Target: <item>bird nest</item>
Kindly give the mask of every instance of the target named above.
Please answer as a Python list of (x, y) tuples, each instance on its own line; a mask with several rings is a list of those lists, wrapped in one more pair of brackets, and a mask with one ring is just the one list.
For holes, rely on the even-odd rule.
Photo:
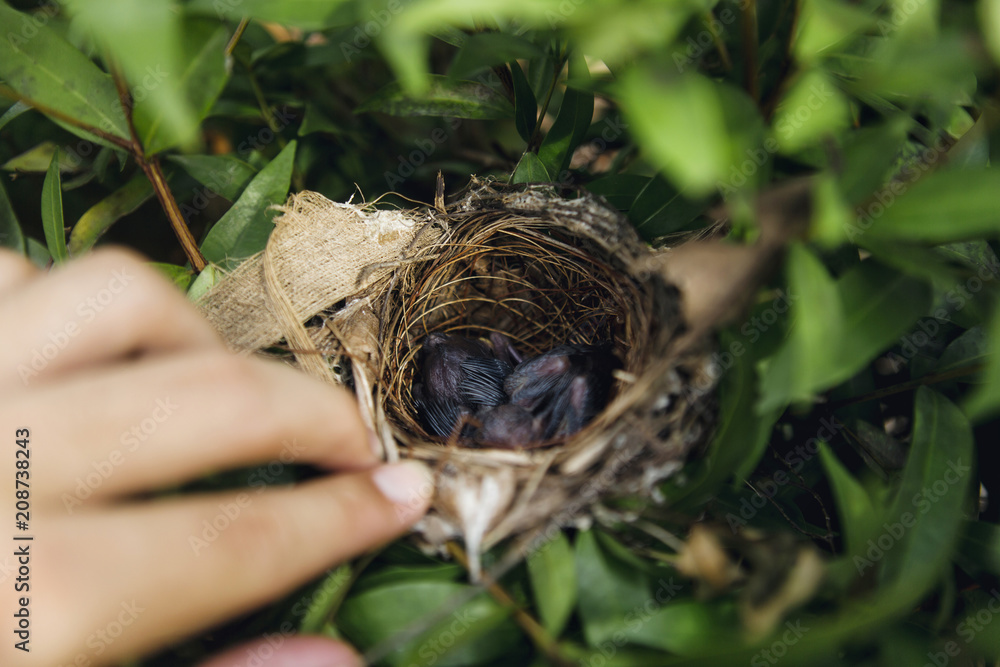
[[(363, 414), (381, 441), (387, 459), (414, 458), (430, 463), (436, 478), (432, 510), (414, 529), (423, 545), (439, 549), (456, 537), (464, 541), (475, 577), (481, 552), (516, 534), (520, 554), (558, 528), (587, 521), (594, 506), (609, 497), (640, 495), (658, 500), (658, 484), (681, 468), (688, 454), (707, 440), (715, 418), (714, 379), (709, 340), (686, 337), (678, 292), (657, 270), (662, 258), (643, 243), (624, 219), (601, 200), (581, 191), (565, 196), (549, 185), (509, 186), (475, 179), (451, 205), (396, 212), (331, 202), (312, 192), (290, 198), (265, 251), (244, 263), (202, 299), (201, 306), (234, 348), (255, 351), (283, 346), (293, 351), (295, 364), (325, 380), (351, 386), (358, 395)], [(420, 420), (414, 395), (422, 342), (432, 332), (484, 339), (502, 333), (527, 357), (564, 344), (610, 344), (621, 362), (607, 406), (579, 432), (567, 438), (521, 449), (472, 448), (431, 435)]]

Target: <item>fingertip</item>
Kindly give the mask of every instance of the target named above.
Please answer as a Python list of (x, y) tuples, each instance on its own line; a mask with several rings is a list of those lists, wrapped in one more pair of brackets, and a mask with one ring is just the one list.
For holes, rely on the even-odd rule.
[(323, 386), (333, 391), (324, 403), (327, 407), (327, 411), (332, 437), (327, 453), (319, 464), (333, 470), (362, 470), (371, 468), (381, 463), (381, 444), (373, 432), (366, 424), (355, 396), (342, 387)]
[(362, 667), (363, 663), (359, 655), (348, 645), (343, 642), (319, 636), (299, 636), (285, 637), (278, 634), (270, 637), (243, 644), (219, 654), (198, 666), (201, 667)]
[(409, 524), (414, 522), (426, 512), (434, 496), (434, 481), (432, 471), (424, 464), (415, 460), (408, 460), (397, 463), (385, 464), (371, 472), (373, 483), (383, 496), (395, 506), (397, 517), (403, 522)]

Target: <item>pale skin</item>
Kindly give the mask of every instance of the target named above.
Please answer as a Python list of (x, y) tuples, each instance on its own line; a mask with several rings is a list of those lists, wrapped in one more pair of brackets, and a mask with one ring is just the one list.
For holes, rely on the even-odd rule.
[[(377, 458), (352, 396), (277, 363), (233, 355), (182, 294), (130, 251), (103, 250), (50, 272), (41, 272), (19, 255), (0, 249), (0, 641), (0, 665), (106, 665), (151, 652), (276, 599), (334, 566), (399, 536), (426, 511), (433, 492), (427, 469), (414, 463), (383, 465)], [(137, 499), (134, 494), (164, 489), (222, 470), (265, 463), (310, 463), (331, 474), (296, 486), (260, 485), (237, 491)], [(349, 646), (323, 638), (286, 637), (276, 649), (262, 640), (211, 660), (211, 667), (238, 667), (254, 656), (268, 667), (361, 664)], [(15, 528), (16, 458), (16, 430), (29, 428), (30, 529), (24, 533)], [(30, 653), (15, 649), (22, 597), (28, 598)], [(20, 565), (15, 550), (30, 544), (28, 591), (16, 591)], [(15, 542), (13, 536), (27, 534), (35, 540)]]

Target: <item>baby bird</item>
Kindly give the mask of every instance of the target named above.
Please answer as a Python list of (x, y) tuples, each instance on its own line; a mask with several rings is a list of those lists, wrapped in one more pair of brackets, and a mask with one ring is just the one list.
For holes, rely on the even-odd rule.
[(431, 333), (424, 340), (420, 355), (421, 382), (414, 384), (413, 393), (419, 415), (430, 433), (445, 439), (457, 437), (466, 443), (486, 447), (517, 449), (567, 437), (582, 429), (606, 404), (612, 383), (612, 371), (621, 364), (608, 345), (562, 345), (531, 359), (524, 360), (506, 336), (496, 333), (490, 334), (490, 342), (449, 334)]
[(572, 345), (561, 345), (537, 357), (520, 363), (504, 380), (504, 389), (511, 404), (526, 409), (537, 419), (541, 420), (541, 432), (544, 439), (561, 438), (571, 435), (582, 429), (606, 404), (612, 384), (612, 371), (621, 364), (611, 351), (610, 346)]
[(477, 410), (494, 407), (506, 402), (507, 397), (503, 390), (503, 380), (511, 371), (510, 364), (497, 358), (492, 347), (483, 341), (450, 334), (433, 333), (424, 338), (420, 362), (422, 382), (414, 386), (414, 396), (418, 409), (429, 431), (442, 438), (450, 437), (459, 421), (467, 421)]
[(542, 435), (543, 425), (541, 419), (534, 417), (527, 409), (511, 404), (504, 404), (482, 411), (479, 416), (480, 426), (473, 437), (479, 446), (508, 449), (519, 449), (540, 442), (544, 439)]

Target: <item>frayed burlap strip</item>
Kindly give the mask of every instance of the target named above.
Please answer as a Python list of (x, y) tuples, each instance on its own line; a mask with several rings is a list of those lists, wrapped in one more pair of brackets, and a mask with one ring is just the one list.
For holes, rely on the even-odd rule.
[(437, 229), (426, 224), (428, 220), (414, 211), (388, 211), (330, 201), (318, 193), (305, 191), (290, 197), (275, 220), (275, 228), (264, 251), (248, 259), (204, 296), (198, 305), (229, 346), (238, 351), (253, 352), (266, 348), (283, 339), (298, 352), (297, 359), (304, 371), (327, 381), (334, 382), (327, 362), (315, 350), (303, 323), (337, 303), (363, 292), (365, 288), (383, 278), (410, 252), (434, 242), (440, 236)]

